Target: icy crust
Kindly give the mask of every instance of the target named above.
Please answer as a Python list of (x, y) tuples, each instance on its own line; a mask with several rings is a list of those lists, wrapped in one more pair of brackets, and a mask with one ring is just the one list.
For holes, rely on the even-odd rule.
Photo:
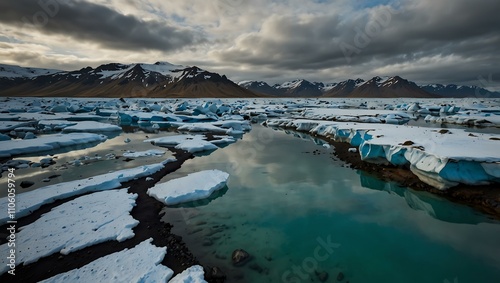
[(184, 177), (171, 180), (164, 183), (158, 184), (148, 190), (148, 195), (167, 205), (173, 205), (181, 203), (203, 199), (209, 197), (214, 191), (224, 188), (229, 177), (228, 173), (218, 170), (206, 170), (201, 172), (192, 173)]
[(65, 127), (62, 131), (64, 132), (62, 133), (81, 132), (95, 133), (104, 132), (113, 132), (122, 131), (122, 128), (118, 126), (94, 121), (82, 121), (84, 122), (79, 122), (74, 125)]
[(160, 156), (165, 154), (165, 151), (161, 150), (157, 150), (153, 149), (153, 150), (142, 151), (138, 152), (128, 151), (124, 153), (123, 154), (124, 157), (134, 158), (143, 157)]
[[(27, 192), (18, 194), (16, 200), (16, 217), (23, 217), (30, 214), (45, 204), (51, 203), (57, 200), (63, 199), (91, 192), (101, 191), (115, 189), (121, 187), (121, 183), (129, 181), (134, 179), (148, 176), (162, 169), (165, 163), (170, 162), (175, 159), (169, 159), (162, 163), (147, 165), (100, 175), (85, 179), (72, 181), (51, 185)], [(0, 198), (0, 207), (7, 207), (8, 201), (8, 197)], [(7, 214), (1, 214), (0, 223), (4, 223), (9, 219)]]
[[(80, 268), (63, 273), (40, 282), (42, 283), (73, 282), (122, 282), (147, 283), (166, 282), (173, 276), (173, 271), (167, 267), (160, 265), (167, 252), (167, 247), (157, 247), (151, 244), (152, 238), (142, 242), (133, 248), (111, 254), (98, 259)], [(179, 281), (182, 282), (204, 282), (202, 281)]]
[(221, 139), (211, 141), (207, 141), (205, 135), (173, 135), (175, 136), (170, 136), (152, 139), (148, 139), (143, 142), (148, 142), (158, 146), (169, 147), (174, 147), (177, 149), (181, 149), (191, 153), (215, 150), (219, 148), (219, 147), (215, 145), (224, 144), (235, 142), (235, 138), (228, 136), (217, 136)]
[[(112, 240), (123, 241), (134, 236), (132, 229), (140, 223), (129, 214), (134, 206), (137, 194), (128, 194), (126, 189), (100, 192), (80, 197), (56, 207), (31, 224), (20, 228), (20, 232), (16, 236), (16, 264), (29, 264), (35, 262), (39, 259), (59, 252), (65, 255), (92, 245)], [(0, 273), (4, 273), (9, 269), (7, 258), (3, 257), (0, 269)], [(10, 249), (7, 243), (0, 247), (1, 254), (7, 254)]]
[(498, 135), (476, 133), (472, 134), (461, 129), (447, 129), (390, 125), (384, 124), (364, 124), (288, 119), (270, 119), (264, 123), (269, 126), (291, 128), (349, 143), (357, 147), (362, 160), (374, 163), (389, 163), (400, 166), (406, 165), (424, 182), (439, 189), (446, 189), (461, 183), (472, 185), (490, 184), (500, 182), (500, 151), (498, 150), (500, 143)]
[(378, 110), (356, 109), (321, 108), (314, 108), (312, 109), (306, 109), (302, 114), (303, 117), (307, 119), (318, 120), (332, 120), (342, 122), (350, 122), (373, 123), (404, 124), (413, 118), (406, 113), (402, 112), (387, 110)]
[(71, 133), (69, 134), (60, 134), (48, 135), (29, 140), (14, 140), (0, 141), (0, 158), (8, 158), (19, 155), (26, 154), (30, 154), (53, 150), (61, 148), (91, 143), (102, 142), (108, 138), (103, 135), (88, 133)]
[(500, 127), (500, 115), (496, 115), (488, 113), (467, 114), (463, 113), (459, 113), (455, 115), (445, 116), (436, 116), (428, 115), (425, 117), (425, 121), (435, 123), (444, 124), (446, 123), (451, 124), (455, 124), (473, 126), (483, 126)]
[(171, 283), (205, 283), (208, 282), (204, 280), (204, 271), (202, 267), (198, 265), (195, 265), (185, 270), (181, 273), (177, 275), (168, 282)]

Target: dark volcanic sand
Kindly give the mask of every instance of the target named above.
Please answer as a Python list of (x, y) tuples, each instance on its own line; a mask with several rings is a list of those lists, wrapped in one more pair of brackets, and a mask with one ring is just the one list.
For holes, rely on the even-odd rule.
[[(15, 277), (7, 273), (0, 276), (0, 282), (21, 282), (25, 283), (36, 282), (73, 269), (81, 267), (99, 258), (127, 248), (132, 248), (141, 242), (149, 238), (153, 238), (152, 244), (167, 247), (167, 254), (162, 262), (163, 265), (167, 266), (174, 271), (174, 275), (193, 265), (200, 264), (188, 249), (180, 236), (171, 234), (172, 225), (160, 221), (161, 217), (159, 214), (164, 205), (146, 194), (146, 190), (166, 175), (180, 168), (185, 161), (193, 157), (193, 155), (184, 151), (170, 148), (178, 161), (166, 164), (164, 168), (151, 176), (155, 181), (145, 181), (146, 177), (135, 180), (122, 184), (122, 188), (129, 188), (129, 192), (138, 194), (136, 205), (131, 212), (132, 217), (140, 222), (133, 230), (135, 234), (133, 238), (122, 242), (110, 241), (88, 247), (65, 256), (59, 253), (43, 258), (36, 262), (25, 266), (21, 265), (17, 266)], [(42, 214), (63, 203), (76, 197), (58, 201), (51, 204), (45, 205), (34, 213), (18, 220), (17, 227), (22, 227), (39, 219)], [(0, 231), (6, 231), (7, 226), (2, 226)], [(218, 281), (207, 278), (210, 283)], [(6, 243), (3, 236), (0, 243)]]

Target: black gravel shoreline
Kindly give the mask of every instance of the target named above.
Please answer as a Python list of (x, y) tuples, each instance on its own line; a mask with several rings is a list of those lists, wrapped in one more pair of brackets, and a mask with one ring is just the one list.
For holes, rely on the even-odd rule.
[[(131, 212), (132, 217), (140, 222), (133, 230), (136, 236), (123, 242), (110, 241), (88, 247), (64, 256), (58, 253), (41, 259), (34, 263), (25, 266), (21, 265), (17, 266), (15, 277), (7, 273), (0, 276), (0, 282), (21, 282), (25, 283), (36, 282), (73, 269), (81, 267), (99, 258), (127, 248), (132, 248), (144, 240), (152, 238), (154, 246), (167, 246), (167, 254), (161, 263), (173, 270), (175, 275), (194, 265), (200, 264), (187, 247), (181, 237), (171, 233), (172, 225), (161, 221), (160, 211), (165, 206), (146, 194), (148, 188), (160, 180), (166, 175), (179, 169), (185, 161), (195, 157), (190, 153), (172, 148), (168, 149), (173, 152), (177, 161), (166, 164), (164, 168), (150, 176), (154, 181), (146, 181), (146, 177), (130, 181), (122, 184), (122, 188), (129, 188), (128, 192), (138, 194), (136, 205)], [(22, 227), (39, 219), (41, 215), (61, 204), (77, 197), (57, 201), (43, 206), (35, 212), (18, 220), (17, 227)], [(209, 282), (224, 282), (225, 277), (218, 268), (205, 266), (205, 279)], [(1, 232), (6, 231), (7, 225), (0, 226)], [(3, 236), (0, 243), (5, 243)]]

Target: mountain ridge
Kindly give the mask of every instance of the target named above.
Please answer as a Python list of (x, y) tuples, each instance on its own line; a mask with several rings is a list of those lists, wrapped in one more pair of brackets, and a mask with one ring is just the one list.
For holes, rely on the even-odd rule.
[(423, 98), (429, 98), (500, 97), (500, 92), (496, 92), (475, 86), (468, 86), (435, 84), (419, 85), (413, 82), (397, 76), (389, 77), (374, 77), (366, 81), (360, 78), (346, 80), (334, 83), (312, 82), (305, 79), (297, 79), (278, 84), (270, 85), (263, 81), (242, 81), (238, 83), (233, 82), (224, 75), (207, 71), (195, 66), (184, 66), (159, 61), (153, 64), (145, 63), (133, 63), (129, 64), (113, 63), (103, 64), (95, 68), (86, 67), (79, 70), (67, 71), (41, 68), (23, 67), (12, 65), (0, 64), (0, 96), (60, 96), (93, 97), (99, 96), (108, 97), (173, 97), (178, 98), (217, 97), (312, 97), (347, 98), (351, 97), (378, 98), (408, 97)]

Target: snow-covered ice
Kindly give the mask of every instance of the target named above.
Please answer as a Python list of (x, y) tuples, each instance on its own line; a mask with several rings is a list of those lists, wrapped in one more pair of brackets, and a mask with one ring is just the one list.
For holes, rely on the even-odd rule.
[(209, 197), (214, 191), (221, 189), (225, 186), (229, 177), (228, 173), (218, 170), (205, 170), (187, 175), (187, 176), (171, 180), (164, 183), (158, 184), (148, 190), (147, 194), (167, 205), (173, 205), (185, 202), (193, 201)]
[(391, 163), (395, 165), (409, 165), (412, 171), (423, 181), (439, 189), (446, 189), (460, 183), (474, 185), (494, 183), (500, 182), (500, 161), (499, 140), (497, 135), (478, 133), (473, 134), (462, 129), (447, 129), (379, 124), (368, 124), (333, 122), (309, 120), (279, 119), (272, 119), (265, 122), (268, 126), (278, 126), (308, 132), (346, 142), (359, 148), (359, 154), (363, 160), (376, 163)]
[(79, 132), (99, 133), (102, 132), (113, 132), (122, 131), (122, 128), (118, 126), (106, 123), (99, 122), (93, 121), (82, 121), (84, 122), (79, 122), (75, 125), (70, 126), (66, 127), (62, 130), (64, 133)]
[[(142, 242), (133, 248), (111, 254), (98, 259), (80, 268), (63, 273), (40, 282), (42, 283), (73, 282), (118, 282), (147, 283), (166, 282), (173, 276), (173, 271), (167, 267), (160, 265), (167, 252), (167, 248), (163, 247), (157, 247), (151, 244), (152, 238)], [(194, 270), (193, 278), (197, 278), (196, 274)], [(194, 282), (204, 282), (202, 281), (191, 281)]]
[(107, 137), (103, 135), (88, 133), (71, 133), (69, 134), (58, 134), (42, 136), (35, 139), (27, 140), (14, 140), (0, 141), (0, 158), (7, 158), (24, 154), (32, 154), (66, 147), (82, 145), (90, 143), (97, 143), (105, 141)]
[[(101, 191), (115, 189), (121, 187), (121, 183), (129, 181), (134, 179), (148, 176), (160, 170), (164, 167), (164, 163), (173, 161), (169, 158), (166, 162), (142, 166), (134, 168), (121, 170), (92, 177), (84, 179), (60, 183), (36, 189), (36, 190), (18, 194), (16, 200), (16, 216), (19, 218), (30, 214), (45, 204), (54, 202), (54, 201), (91, 192)], [(8, 201), (8, 197), (0, 198), (0, 207), (7, 207)], [(7, 214), (0, 215), (0, 223), (4, 223), (9, 219)]]
[(166, 151), (153, 149), (151, 150), (137, 152), (129, 151), (124, 153), (123, 156), (126, 157), (134, 158), (141, 157), (160, 156), (165, 154), (165, 152)]
[(199, 266), (200, 265), (195, 265), (183, 271), (182, 273), (178, 274), (169, 281), (169, 283), (206, 283), (205, 279), (204, 278), (204, 272), (203, 267)]
[(206, 141), (206, 137), (203, 135), (173, 135), (175, 136), (170, 136), (152, 139), (148, 139), (143, 142), (149, 142), (155, 145), (159, 146), (170, 147), (174, 147), (177, 149), (181, 149), (191, 153), (214, 150), (219, 148), (212, 142)]
[[(29, 264), (35, 262), (39, 259), (58, 252), (65, 255), (92, 245), (112, 240), (123, 241), (134, 236), (132, 229), (140, 223), (129, 214), (134, 206), (137, 194), (128, 194), (126, 189), (99, 192), (77, 198), (73, 200), (57, 206), (34, 222), (21, 228), (16, 237), (16, 264)], [(2, 257), (2, 263), (0, 269), (1, 274), (9, 269), (6, 257)], [(0, 246), (1, 254), (7, 254), (10, 248), (7, 243)]]

